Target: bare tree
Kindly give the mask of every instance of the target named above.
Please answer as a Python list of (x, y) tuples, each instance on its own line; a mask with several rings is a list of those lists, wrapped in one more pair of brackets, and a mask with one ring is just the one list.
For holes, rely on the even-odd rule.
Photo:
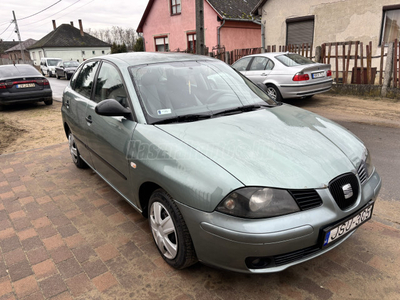
[(117, 26), (112, 26), (111, 28), (101, 29), (93, 29), (89, 28), (88, 31), (89, 34), (101, 40), (110, 44), (116, 43), (117, 45), (121, 45), (125, 44), (128, 50), (128, 51), (132, 51), (137, 39), (137, 35), (136, 31), (132, 28), (124, 28)]

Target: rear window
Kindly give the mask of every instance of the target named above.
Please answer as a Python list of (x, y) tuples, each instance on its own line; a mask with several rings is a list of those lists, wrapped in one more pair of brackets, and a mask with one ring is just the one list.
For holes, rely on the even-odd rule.
[(55, 66), (60, 62), (62, 61), (58, 59), (48, 59), (47, 61), (47, 65), (50, 66)]
[(0, 78), (5, 77), (3, 78), (9, 77), (20, 76), (24, 75), (25, 76), (36, 76), (41, 75), (35, 68), (29, 65), (8, 65), (4, 66), (0, 66)]
[(75, 61), (66, 61), (68, 62), (64, 62), (64, 66), (67, 67), (78, 67), (79, 65), (79, 63)]
[(301, 65), (314, 64), (315, 62), (309, 59), (298, 54), (290, 53), (285, 53), (287, 54), (280, 55), (275, 57), (276, 59), (286, 66), (288, 66), (288, 67)]

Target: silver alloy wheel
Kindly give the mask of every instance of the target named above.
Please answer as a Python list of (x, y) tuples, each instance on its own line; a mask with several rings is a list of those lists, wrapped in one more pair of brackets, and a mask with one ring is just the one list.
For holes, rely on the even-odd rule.
[(168, 210), (159, 202), (153, 202), (150, 208), (150, 221), (152, 233), (155, 241), (159, 249), (164, 256), (169, 259), (173, 259), (176, 257), (178, 250), (178, 243), (175, 225)]
[(78, 151), (75, 144), (74, 138), (72, 133), (69, 133), (68, 139), (70, 152), (73, 162), (76, 163), (78, 162)]
[(266, 91), (267, 91), (268, 96), (272, 98), (274, 100), (278, 99), (277, 98), (277, 91), (275, 90), (276, 89), (270, 86), (268, 86)]

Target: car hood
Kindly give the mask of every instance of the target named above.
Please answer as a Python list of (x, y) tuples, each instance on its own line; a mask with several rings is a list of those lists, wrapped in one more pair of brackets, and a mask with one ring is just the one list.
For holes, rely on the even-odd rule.
[(197, 150), (220, 166), (247, 186), (265, 186), (296, 189), (315, 188), (325, 188), (333, 178), (344, 173), (355, 171), (355, 167), (360, 163), (365, 147), (361, 141), (346, 129), (327, 119), (304, 110), (288, 105), (283, 105), (278, 107), (199, 121), (177, 124), (157, 125), (158, 128), (166, 132)]

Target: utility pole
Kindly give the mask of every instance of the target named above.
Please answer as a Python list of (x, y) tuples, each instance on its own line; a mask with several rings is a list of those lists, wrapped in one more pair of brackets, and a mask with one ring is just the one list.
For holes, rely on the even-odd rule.
[(15, 32), (17, 33), (20, 46), (21, 53), (21, 57), (24, 64), (25, 63), (24, 52), (22, 45), (20, 34), (17, 23), (17, 19), (16, 19), (14, 11), (12, 11), (14, 20), (13, 21), (15, 24)]
[(204, 41), (205, 43), (204, 32), (204, 0), (196, 0), (196, 54), (203, 55), (205, 55), (205, 48)]

